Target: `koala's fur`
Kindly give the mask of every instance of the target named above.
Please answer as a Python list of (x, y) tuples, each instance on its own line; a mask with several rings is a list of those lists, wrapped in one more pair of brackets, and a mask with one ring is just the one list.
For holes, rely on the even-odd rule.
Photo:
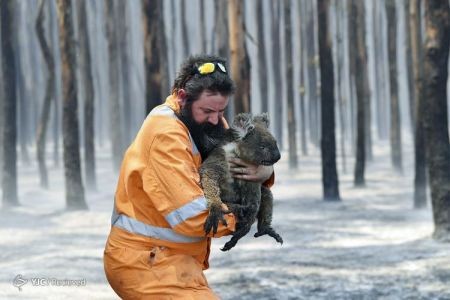
[(221, 250), (225, 251), (230, 249), (236, 245), (237, 241), (249, 232), (252, 224), (258, 219), (257, 228), (258, 232), (253, 236), (257, 237), (267, 234), (273, 237), (277, 242), (282, 243), (282, 239), (271, 226), (273, 203), (273, 197), (271, 191), (262, 184), (238, 179), (232, 177), (228, 166), (227, 157), (236, 157), (255, 165), (272, 165), (280, 159), (280, 153), (275, 140), (268, 130), (269, 121), (266, 113), (254, 117), (250, 114), (245, 113), (237, 115), (230, 129), (226, 130), (223, 141), (214, 149), (200, 167), (201, 183), (208, 203), (209, 215), (205, 224), (206, 234), (213, 230), (214, 235), (217, 231), (218, 222), (226, 223), (223, 216), (222, 203), (226, 204), (231, 212), (236, 215), (238, 222), (232, 238)]

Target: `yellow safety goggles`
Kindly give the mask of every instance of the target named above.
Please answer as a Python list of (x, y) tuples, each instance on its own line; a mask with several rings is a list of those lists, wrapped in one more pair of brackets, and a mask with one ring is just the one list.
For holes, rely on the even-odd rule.
[(205, 75), (210, 74), (214, 72), (218, 69), (222, 72), (225, 73), (227, 73), (225, 66), (222, 63), (218, 62), (206, 62), (208, 63), (204, 63), (197, 68), (198, 73), (202, 75)]

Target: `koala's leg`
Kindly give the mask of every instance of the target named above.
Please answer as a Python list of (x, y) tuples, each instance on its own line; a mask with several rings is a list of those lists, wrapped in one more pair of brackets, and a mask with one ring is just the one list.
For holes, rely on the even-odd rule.
[(273, 196), (269, 188), (265, 187), (266, 186), (261, 186), (261, 203), (260, 208), (258, 214), (258, 223), (257, 227), (258, 231), (253, 237), (258, 237), (266, 234), (274, 238), (278, 242), (282, 244), (283, 241), (280, 235), (271, 227), (273, 208)]
[(224, 226), (228, 225), (224, 217), (224, 213), (222, 210), (222, 202), (220, 198), (220, 186), (218, 180), (216, 180), (206, 172), (207, 173), (202, 174), (201, 181), (205, 197), (206, 197), (208, 205), (209, 214), (206, 221), (204, 227), (206, 235), (213, 229), (213, 235), (217, 233), (218, 224), (220, 220)]
[(225, 244), (223, 248), (220, 249), (223, 251), (227, 251), (234, 247), (240, 239), (244, 236), (249, 232), (251, 228), (251, 224), (245, 223), (235, 231), (231, 239)]
[(231, 204), (227, 204), (230, 210), (233, 214), (237, 216), (238, 220), (242, 220), (244, 222), (249, 222), (253, 223), (256, 219), (260, 205), (261, 194), (261, 190), (260, 186), (261, 185), (243, 181), (238, 184), (234, 184), (235, 196), (235, 201)]

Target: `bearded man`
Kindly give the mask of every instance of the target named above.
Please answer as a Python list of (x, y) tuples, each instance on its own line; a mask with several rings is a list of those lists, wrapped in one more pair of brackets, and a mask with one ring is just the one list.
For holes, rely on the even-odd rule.
[[(126, 299), (218, 299), (217, 295), (211, 290), (203, 273), (209, 266), (208, 262), (212, 233), (205, 236), (204, 225), (208, 216), (207, 203), (202, 190), (198, 170), (202, 162), (216, 145), (228, 124), (222, 116), (235, 87), (226, 69), (223, 58), (207, 55), (189, 57), (182, 65), (172, 88), (172, 93), (163, 104), (153, 109), (146, 118), (135, 139), (126, 151), (121, 167), (115, 197), (111, 230), (104, 250), (104, 265), (106, 276), (111, 286), (120, 297)], [(230, 169), (236, 178), (273, 184), (273, 167), (250, 165), (237, 159), (230, 160)], [(226, 225), (220, 224), (214, 238), (232, 234), (235, 229), (236, 217), (230, 213), (225, 215)]]

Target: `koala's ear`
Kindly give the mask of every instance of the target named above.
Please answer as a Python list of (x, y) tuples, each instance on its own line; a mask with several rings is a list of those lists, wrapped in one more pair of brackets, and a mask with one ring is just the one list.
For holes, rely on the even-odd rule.
[(262, 113), (253, 117), (253, 122), (261, 125), (265, 127), (265, 128), (269, 128), (270, 123), (269, 120), (269, 116), (267, 112)]
[(250, 131), (254, 129), (254, 125), (252, 121), (252, 115), (248, 113), (240, 113), (234, 119), (232, 127), (238, 132), (239, 136), (240, 139), (244, 138)]

